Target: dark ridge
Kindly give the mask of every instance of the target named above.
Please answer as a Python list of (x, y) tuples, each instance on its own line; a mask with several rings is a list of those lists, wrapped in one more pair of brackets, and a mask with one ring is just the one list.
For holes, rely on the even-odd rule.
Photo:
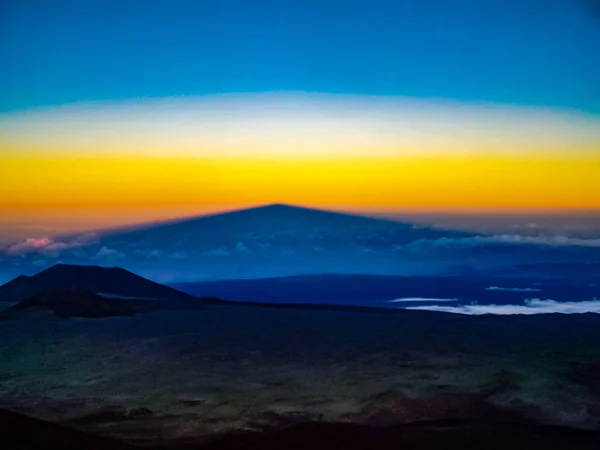
[(567, 449), (590, 450), (600, 448), (600, 434), (596, 432), (541, 425), (490, 422), (469, 420), (443, 420), (441, 421), (429, 421), (390, 427), (372, 427), (347, 423), (308, 422), (282, 429), (234, 437), (203, 446), (167, 447), (180, 450), (193, 448), (205, 450), (298, 450), (313, 449), (374, 450), (448, 450), (452, 449), (469, 450), (504, 450), (508, 449), (519, 450), (563, 450)]
[(15, 314), (22, 312), (41, 310), (48, 311), (62, 318), (76, 317), (91, 318), (97, 318), (121, 316), (134, 316), (138, 310), (134, 302), (110, 299), (98, 295), (88, 290), (76, 288), (69, 289), (55, 290), (45, 290), (36, 294), (29, 298), (11, 307), (7, 311), (8, 315)]
[(452, 449), (471, 450), (503, 450), (507, 449), (522, 450), (563, 450), (567, 449), (596, 450), (600, 447), (600, 432), (532, 424), (492, 422), (470, 420), (450, 420), (428, 421), (388, 427), (374, 427), (344, 423), (306, 422), (280, 429), (275, 429), (259, 432), (229, 432), (207, 443), (190, 443), (162, 442), (142, 447), (132, 446), (116, 440), (100, 437), (41, 420), (10, 412), (0, 410), (0, 441), (4, 450), (81, 450), (115, 450), (141, 448), (157, 450), (307, 450), (333, 449), (352, 450), (448, 450)]
[(23, 299), (28, 297), (34, 293), (31, 289), (30, 281), (31, 277), (24, 275), (19, 275), (19, 276), (8, 282), (0, 287), (0, 301), (16, 301), (13, 299)]
[[(135, 307), (135, 312), (143, 312), (161, 309), (193, 309), (200, 308), (204, 305), (216, 305), (229, 307), (244, 306), (288, 310), (366, 312), (384, 314), (408, 314), (431, 317), (453, 317), (457, 320), (470, 320), (476, 316), (471, 316), (434, 311), (414, 310), (388, 307), (319, 303), (304, 303), (300, 302), (282, 303), (251, 301), (229, 301), (216, 296), (196, 296), (195, 291), (189, 294), (149, 280), (118, 267), (83, 266), (63, 264), (58, 264), (31, 277), (20, 276), (0, 287), (0, 299), (21, 302), (16, 308), (42, 301), (36, 294), (53, 292), (47, 301), (52, 303), (52, 296), (58, 296), (63, 303), (68, 291), (85, 291), (102, 298), (107, 310), (119, 311), (111, 305), (126, 303)], [(488, 314), (475, 317), (491, 320), (498, 316)], [(557, 313), (536, 315), (539, 316), (564, 316)], [(579, 315), (594, 318), (600, 317), (596, 314)], [(518, 316), (511, 319), (515, 321), (526, 320)], [(83, 300), (89, 299), (81, 294)], [(99, 299), (93, 298), (97, 305)]]
[(149, 280), (119, 267), (107, 267), (79, 265), (57, 264), (35, 275), (28, 277), (22, 275), (5, 284), (0, 287), (0, 300), (11, 301), (22, 301), (38, 293), (48, 289), (71, 289), (75, 288), (88, 290), (98, 294), (108, 294), (130, 298), (177, 301), (196, 301), (195, 297), (170, 287)]
[[(576, 285), (570, 280), (556, 277), (550, 280), (538, 277), (522, 277), (518, 279), (507, 277), (484, 275), (474, 277), (462, 275), (381, 275), (359, 274), (320, 274), (316, 275), (300, 275), (265, 278), (232, 279), (174, 283), (170, 286), (195, 296), (212, 296), (235, 301), (273, 303), (309, 303), (375, 306), (388, 309), (393, 309), (411, 306), (431, 305), (433, 303), (395, 303), (390, 300), (407, 298), (444, 299), (456, 299), (448, 304), (457, 306), (471, 303), (500, 305), (507, 304), (521, 304), (526, 293), (522, 291), (507, 291), (501, 289), (511, 289), (534, 288), (533, 294), (561, 302), (572, 301), (574, 297), (592, 299), (600, 295), (600, 287), (590, 285), (586, 282), (581, 282)], [(494, 286), (500, 286), (499, 290), (489, 289)]]
[(114, 440), (86, 433), (59, 425), (0, 409), (0, 445), (2, 449), (8, 450), (130, 450), (136, 447)]
[(583, 323), (597, 323), (600, 318), (600, 314), (596, 313), (565, 314), (561, 313), (541, 313), (530, 315), (521, 314), (509, 315), (501, 315), (489, 313), (477, 315), (462, 314), (428, 310), (414, 310), (402, 308), (390, 308), (386, 307), (334, 304), (308, 303), (275, 303), (244, 301), (232, 301), (214, 297), (201, 297), (203, 304), (211, 304), (226, 307), (240, 306), (280, 310), (303, 311), (324, 311), (358, 313), (366, 313), (403, 315), (416, 318), (434, 318), (438, 320), (444, 319), (456, 321), (477, 321), (504, 322), (504, 321), (532, 323), (554, 320), (561, 321), (568, 320)]
[[(358, 312), (364, 312), (386, 314), (406, 314), (434, 316), (449, 316), (449, 313), (435, 311), (417, 310), (411, 310), (399, 308), (388, 308), (367, 306), (349, 305), (322, 304), (316, 303), (275, 303), (244, 301), (234, 301), (224, 300), (219, 298), (203, 297), (202, 300), (206, 303), (211, 303), (217, 305), (230, 306), (246, 306), (273, 309), (290, 310), (323, 311)], [(452, 316), (461, 317), (469, 317), (471, 316), (452, 314)]]

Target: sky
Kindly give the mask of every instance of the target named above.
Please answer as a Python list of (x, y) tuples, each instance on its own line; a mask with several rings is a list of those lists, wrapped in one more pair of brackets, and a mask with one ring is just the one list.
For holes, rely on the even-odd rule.
[(0, 4), (0, 153), (0, 236), (32, 236), (73, 229), (95, 228), (277, 202), (356, 211), (492, 211), (600, 209), (600, 9), (593, 0), (568, 0), (260, 1), (103, 0), (65, 1), (3, 0)]

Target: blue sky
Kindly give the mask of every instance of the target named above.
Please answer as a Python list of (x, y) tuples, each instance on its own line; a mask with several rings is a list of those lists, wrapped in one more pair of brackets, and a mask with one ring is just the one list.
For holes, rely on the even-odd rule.
[(92, 100), (114, 100), (147, 97), (200, 95), (223, 92), (299, 91), (439, 98), (577, 109), (600, 114), (600, 21), (587, 0), (477, 0), (351, 1), (312, 0), (118, 1), (104, 0), (64, 1), (1, 0), (0, 7), (0, 59), (4, 66), (0, 73), (0, 112)]

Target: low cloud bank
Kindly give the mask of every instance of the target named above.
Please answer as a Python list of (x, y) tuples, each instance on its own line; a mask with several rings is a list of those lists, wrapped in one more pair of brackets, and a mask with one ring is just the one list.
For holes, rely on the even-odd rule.
[(526, 299), (523, 305), (484, 305), (476, 304), (452, 306), (445, 306), (437, 305), (408, 307), (404, 309), (434, 311), (473, 315), (493, 314), (498, 315), (514, 315), (521, 314), (526, 315), (550, 313), (575, 314), (588, 313), (600, 313), (600, 299), (593, 298), (593, 300), (576, 302), (559, 302), (549, 299), (536, 299)]
[(409, 302), (454, 302), (459, 300), (457, 299), (456, 299), (434, 298), (409, 297), (411, 298), (402, 298), (391, 300), (389, 300), (390, 303)]
[(484, 290), (489, 291), (496, 291), (515, 292), (540, 292), (543, 290), (536, 288), (527, 288), (511, 287), (507, 287), (491, 286), (487, 288)]
[(443, 248), (466, 246), (479, 246), (487, 244), (517, 244), (540, 245), (558, 247), (575, 247), (600, 248), (600, 239), (587, 239), (556, 235), (548, 235), (528, 236), (516, 234), (497, 234), (495, 235), (485, 235), (461, 238), (447, 238), (445, 237), (437, 239), (419, 239), (410, 244), (409, 247), (416, 248), (426, 247)]
[(117, 250), (109, 248), (104, 245), (97, 253), (94, 257), (94, 259), (99, 260), (116, 260), (125, 258), (125, 255), (121, 252)]

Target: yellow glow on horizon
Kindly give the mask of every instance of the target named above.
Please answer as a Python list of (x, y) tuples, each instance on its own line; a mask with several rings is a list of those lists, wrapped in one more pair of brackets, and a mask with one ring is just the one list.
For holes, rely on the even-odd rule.
[(4, 194), (0, 200), (0, 208), (23, 209), (51, 207), (64, 208), (114, 207), (155, 208), (167, 206), (216, 204), (223, 205), (256, 204), (279, 202), (319, 206), (384, 208), (389, 209), (434, 208), (600, 208), (600, 159), (587, 161), (528, 158), (502, 158), (497, 156), (457, 157), (368, 158), (280, 160), (253, 158), (179, 158), (130, 156), (121, 158), (107, 157), (76, 158), (72, 157), (4, 157), (1, 161), (4, 171), (0, 184), (0, 189)]
[(511, 211), (527, 209), (600, 209), (600, 118), (568, 111), (374, 97), (295, 94), (285, 95), (256, 95), (150, 100), (75, 105), (0, 115), (0, 224), (76, 224), (90, 228), (201, 214), (276, 202), (330, 209), (361, 211)]

